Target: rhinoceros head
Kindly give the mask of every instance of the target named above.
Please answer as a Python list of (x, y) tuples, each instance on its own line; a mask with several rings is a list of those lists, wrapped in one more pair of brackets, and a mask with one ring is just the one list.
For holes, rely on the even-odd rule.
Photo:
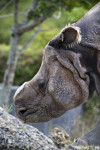
[[(68, 110), (74, 108), (79, 105), (83, 103), (88, 97), (92, 95), (93, 91), (96, 89), (99, 94), (99, 88), (98, 84), (99, 82), (98, 78), (99, 62), (97, 65), (97, 59), (98, 53), (96, 49), (99, 49), (95, 46), (95, 42), (92, 37), (90, 37), (94, 34), (86, 30), (89, 24), (91, 29), (94, 25), (92, 20), (88, 23), (89, 19), (88, 18), (89, 12), (82, 20), (71, 26), (67, 26), (53, 39), (46, 46), (44, 51), (42, 63), (40, 68), (37, 74), (33, 78), (33, 79), (29, 81), (24, 83), (16, 92), (14, 97), (15, 109), (18, 116), (21, 120), (27, 123), (28, 122), (32, 123), (49, 121), (50, 119), (58, 117), (64, 113)], [(99, 9), (94, 8), (94, 12), (100, 13), (100, 3), (99, 5)], [(92, 9), (91, 13), (93, 13)], [(91, 41), (88, 40), (92, 39)]]

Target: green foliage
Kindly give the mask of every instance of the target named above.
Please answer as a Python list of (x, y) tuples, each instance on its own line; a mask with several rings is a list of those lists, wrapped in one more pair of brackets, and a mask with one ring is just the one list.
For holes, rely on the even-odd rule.
[(16, 70), (14, 84), (16, 85), (20, 85), (29, 80), (33, 78), (39, 69), (41, 64), (42, 58), (42, 54), (40, 53), (41, 54), (37, 53), (33, 53), (35, 54), (33, 55), (32, 56), (30, 52), (29, 54), (27, 50), (27, 53), (25, 53), (20, 56), (18, 64)]
[(4, 44), (2, 45), (0, 45), (0, 82), (2, 82), (5, 69), (6, 65), (7, 58), (8, 56), (9, 46), (5, 46)]
[[(33, 52), (32, 49), (27, 49), (27, 51), (22, 54), (19, 59), (18, 64), (16, 69), (16, 73), (14, 83), (16, 85), (20, 85), (24, 82), (29, 80), (32, 79), (32, 78), (37, 72), (40, 67), (42, 59), (42, 55), (41, 51), (39, 52), (40, 51), (36, 52)], [(0, 82), (4, 81), (3, 80), (3, 76), (5, 71), (7, 59), (8, 57), (10, 47), (6, 45), (2, 44), (4, 45), (0, 45)]]
[[(46, 20), (43, 25), (43, 29), (50, 30), (52, 30), (51, 32), (54, 33), (52, 32), (56, 33), (51, 35), (50, 31), (47, 33), (50, 33), (50, 37), (48, 41), (47, 39), (45, 43), (49, 41), (51, 38), (52, 37), (60, 31), (60, 29), (64, 27), (66, 24), (70, 22), (71, 23), (75, 22), (79, 19), (92, 7), (100, 0), (93, 1), (89, 0), (84, 1), (84, 0), (77, 1), (79, 0), (44, 0), (38, 0), (38, 5), (35, 11), (36, 12), (30, 12), (29, 16), (30, 20), (30, 21), (35, 20), (39, 17), (43, 16), (46, 18), (50, 18)], [(0, 43), (4, 43), (9, 44), (10, 40), (10, 30), (13, 24), (13, 17), (11, 17), (7, 18), (1, 19), (0, 30)], [(32, 1), (33, 0), (23, 1), (25, 0), (20, 0), (19, 7), (19, 11), (24, 12), (26, 12), (30, 5), (31, 5)], [(2, 17), (2, 15), (13, 14), (14, 10), (14, 3), (11, 3), (11, 4), (8, 8), (4, 10), (2, 14), (0, 14)], [(21, 44), (24, 44), (32, 34), (32, 31), (25, 34)], [(61, 16), (58, 20), (53, 17), (52, 16), (53, 12), (58, 13), (60, 10), (61, 12)], [(1, 0), (0, 3), (1, 8), (5, 6), (9, 0)], [(19, 23), (24, 15), (24, 14), (20, 14), (19, 17)], [(52, 29), (53, 27), (53, 30)]]
[[(100, 97), (95, 93), (97, 92), (95, 92), (92, 98), (88, 99), (84, 106), (84, 110), (86, 111), (89, 116), (88, 117), (92, 120), (96, 121), (98, 116), (100, 113)], [(91, 115), (90, 116), (90, 114), (91, 114)]]
[(0, 8), (1, 10), (3, 6), (4, 7), (10, 0), (0, 0)]
[(85, 0), (87, 1), (82, 0), (78, 1), (79, 0), (66, 0), (68, 1), (64, 0), (44, 0), (46, 1), (42, 0), (38, 0), (36, 9), (34, 10), (36, 11), (31, 11), (29, 15), (29, 19), (36, 19), (40, 17), (43, 17), (48, 18), (52, 16), (52, 12), (53, 13), (58, 10), (61, 9), (61, 10), (65, 10), (69, 11), (73, 8), (83, 6), (88, 9), (92, 6), (90, 5), (92, 5), (90, 0)]

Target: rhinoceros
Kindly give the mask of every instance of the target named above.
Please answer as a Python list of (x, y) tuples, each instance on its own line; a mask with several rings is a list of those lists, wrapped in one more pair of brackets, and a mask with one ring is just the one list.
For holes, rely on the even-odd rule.
[[(100, 95), (100, 2), (95, 6), (81, 19), (77, 22), (71, 25), (69, 25), (62, 29), (59, 34), (54, 37), (46, 46), (43, 54), (43, 58), (41, 66), (39, 70), (35, 76), (29, 81), (24, 83), (16, 92), (14, 96), (14, 102), (16, 113), (19, 119), (26, 123), (34, 123), (45, 122), (60, 116), (66, 112), (66, 111), (76, 107), (85, 102), (88, 98), (92, 97), (94, 91), (96, 90), (97, 94)], [(100, 119), (99, 119), (93, 130), (88, 133), (84, 136), (79, 139), (77, 143), (84, 143), (89, 144), (100, 145)]]

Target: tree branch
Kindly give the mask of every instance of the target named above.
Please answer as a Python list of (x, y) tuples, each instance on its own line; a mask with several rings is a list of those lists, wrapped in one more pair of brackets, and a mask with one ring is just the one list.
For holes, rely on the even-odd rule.
[[(9, 15), (4, 15), (0, 16), (0, 19), (9, 18), (10, 17), (14, 17), (14, 14), (7, 14)], [(19, 15), (21, 15), (25, 14), (25, 12), (19, 12)]]
[(33, 1), (30, 7), (23, 18), (21, 24), (23, 24), (23, 25), (27, 23), (28, 23), (28, 17), (30, 12), (33, 11), (34, 13), (36, 6), (37, 8), (37, 0), (33, 0)]
[(15, 9), (14, 14), (14, 21), (16, 27), (18, 24), (18, 8), (19, 0), (15, 0), (15, 7), (14, 11)]
[(29, 24), (24, 25), (20, 27), (18, 31), (20, 35), (23, 34), (23, 33), (28, 31), (34, 28), (40, 24), (45, 20), (45, 17), (42, 17), (36, 21)]
[(59, 18), (60, 20), (61, 14), (61, 10), (60, 12), (59, 10), (58, 15), (55, 15), (54, 13), (53, 17), (58, 20)]
[(8, 2), (0, 11), (1, 14), (13, 1), (14, 0), (12, 0)]
[(45, 31), (41, 28), (38, 28), (32, 36), (28, 41), (23, 47), (23, 48), (19, 50), (19, 54), (21, 54), (24, 50), (28, 48), (28, 47), (35, 38), (40, 31)]

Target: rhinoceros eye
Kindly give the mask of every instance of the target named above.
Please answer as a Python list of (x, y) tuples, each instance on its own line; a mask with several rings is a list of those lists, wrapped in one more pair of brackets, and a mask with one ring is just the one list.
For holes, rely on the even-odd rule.
[(43, 81), (39, 81), (38, 84), (39, 89), (44, 89), (45, 87), (45, 82)]

